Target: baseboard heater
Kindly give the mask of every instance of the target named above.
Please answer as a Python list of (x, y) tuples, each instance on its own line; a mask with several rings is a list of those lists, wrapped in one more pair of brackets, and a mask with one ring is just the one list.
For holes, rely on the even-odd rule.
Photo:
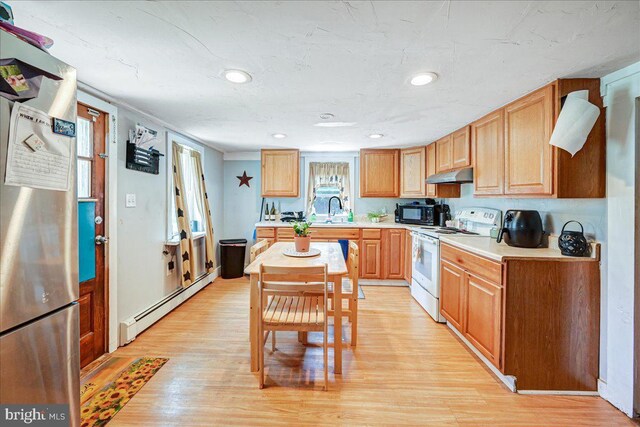
[(131, 342), (141, 333), (192, 296), (212, 282), (218, 277), (219, 271), (219, 266), (212, 274), (204, 275), (188, 288), (179, 289), (164, 298), (141, 312), (125, 320), (120, 323), (120, 337), (119, 342), (121, 347)]

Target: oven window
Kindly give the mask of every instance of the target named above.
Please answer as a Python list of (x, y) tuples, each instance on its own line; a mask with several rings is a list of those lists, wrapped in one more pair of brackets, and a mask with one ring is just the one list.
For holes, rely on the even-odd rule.
[(421, 218), (421, 209), (411, 208), (403, 208), (402, 214), (402, 218), (405, 220), (420, 220)]
[(421, 242), (421, 247), (417, 254), (417, 258), (415, 266), (418, 272), (423, 276), (429, 281), (433, 281), (433, 261), (434, 253), (430, 251), (430, 245), (425, 244)]

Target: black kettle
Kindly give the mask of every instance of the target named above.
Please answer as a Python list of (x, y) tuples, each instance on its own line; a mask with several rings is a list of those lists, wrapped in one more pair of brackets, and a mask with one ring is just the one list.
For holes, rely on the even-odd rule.
[(508, 210), (504, 217), (502, 229), (498, 232), (497, 241), (499, 244), (503, 238), (506, 244), (510, 246), (528, 248), (535, 248), (541, 245), (544, 234), (541, 217), (537, 210)]
[[(562, 229), (561, 234), (558, 239), (558, 245), (561, 251), (561, 254), (565, 256), (581, 257), (589, 254), (590, 250), (590, 246), (584, 234), (584, 228), (580, 222), (573, 220), (565, 223)], [(580, 225), (580, 231), (571, 231), (565, 230), (567, 225), (572, 222), (574, 222)]]

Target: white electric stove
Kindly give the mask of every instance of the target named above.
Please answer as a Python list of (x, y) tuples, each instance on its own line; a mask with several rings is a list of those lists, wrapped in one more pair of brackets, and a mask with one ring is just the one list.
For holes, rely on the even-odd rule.
[(483, 237), (490, 236), (492, 228), (501, 228), (502, 214), (500, 210), (481, 208), (463, 208), (455, 212), (454, 222), (458, 224), (458, 227), (439, 227), (425, 226), (413, 228), (412, 234), (412, 274), (411, 293), (413, 297), (430, 315), (436, 322), (446, 322), (440, 313), (440, 244), (439, 237), (443, 235), (465, 235)]

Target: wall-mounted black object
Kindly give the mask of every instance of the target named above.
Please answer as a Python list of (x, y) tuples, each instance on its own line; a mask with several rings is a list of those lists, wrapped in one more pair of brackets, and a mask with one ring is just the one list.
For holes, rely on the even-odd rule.
[[(584, 234), (584, 228), (580, 222), (573, 220), (565, 223), (562, 229), (561, 234), (558, 239), (558, 245), (561, 251), (561, 254), (565, 256), (582, 257), (589, 254), (590, 250), (590, 246)], [(572, 231), (566, 230), (567, 225), (573, 222), (577, 223), (580, 227), (580, 231)]]
[(126, 164), (126, 168), (152, 174), (159, 175), (159, 157), (164, 155), (157, 150), (153, 149), (146, 149), (140, 148), (127, 140)]
[(504, 237), (505, 243), (510, 246), (528, 248), (535, 248), (541, 245), (544, 234), (541, 217), (537, 210), (508, 210), (504, 216), (503, 227), (499, 232), (497, 238), (497, 242), (500, 243)]

